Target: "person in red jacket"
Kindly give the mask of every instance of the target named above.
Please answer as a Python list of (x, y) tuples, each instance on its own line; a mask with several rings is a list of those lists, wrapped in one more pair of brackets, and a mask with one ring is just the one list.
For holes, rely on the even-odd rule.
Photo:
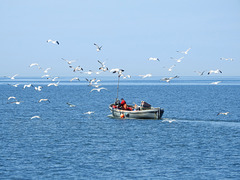
[(122, 97), (121, 100), (120, 106), (122, 110), (127, 110), (127, 106), (126, 102)]

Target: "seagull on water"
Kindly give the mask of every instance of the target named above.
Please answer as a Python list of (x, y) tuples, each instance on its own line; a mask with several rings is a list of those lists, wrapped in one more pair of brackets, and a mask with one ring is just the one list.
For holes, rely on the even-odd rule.
[(98, 48), (96, 50), (99, 52), (101, 50), (102, 46), (98, 46), (95, 42), (94, 45)]
[(109, 90), (103, 87), (100, 88), (95, 88), (90, 91), (91, 92), (96, 90), (96, 91), (100, 92), (102, 90)]
[(178, 59), (171, 57), (170, 58), (174, 60), (176, 60), (179, 64), (181, 62), (184, 57), (182, 57)]
[(68, 107), (75, 107), (77, 105), (70, 104), (72, 103), (67, 102), (66, 104), (70, 106)]
[(40, 116), (34, 116), (29, 119), (41, 118), (40, 117)]
[(41, 99), (37, 102), (41, 103), (39, 102), (45, 101), (43, 102), (48, 101), (50, 103), (49, 99)]
[(46, 43), (52, 42), (50, 43), (57, 44), (59, 45), (59, 42), (56, 40), (52, 40), (50, 39), (46, 41), (48, 42)]
[(169, 82), (173, 79), (175, 78), (179, 78), (179, 76), (173, 76), (175, 77), (163, 78), (160, 80), (163, 81)]
[(150, 77), (153, 75), (151, 74), (148, 74), (144, 75), (137, 75), (143, 78)]
[(190, 48), (185, 51), (175, 51), (181, 53), (182, 53), (187, 55), (188, 53), (188, 51), (192, 48)]
[(226, 113), (223, 112), (221, 112), (217, 114), (217, 116), (220, 115), (228, 115), (229, 112), (224, 112)]
[(222, 71), (218, 69), (216, 70), (210, 70), (208, 73), (209, 76), (211, 73), (219, 74), (217, 73), (222, 73)]
[(147, 60), (152, 61), (150, 60), (155, 61), (160, 61), (159, 58), (155, 58), (151, 57)]
[(94, 114), (94, 112), (93, 111), (89, 111), (84, 113), (85, 114), (91, 115), (89, 114)]
[(217, 85), (220, 83), (221, 83), (221, 81), (218, 81), (214, 82), (210, 83), (210, 84)]

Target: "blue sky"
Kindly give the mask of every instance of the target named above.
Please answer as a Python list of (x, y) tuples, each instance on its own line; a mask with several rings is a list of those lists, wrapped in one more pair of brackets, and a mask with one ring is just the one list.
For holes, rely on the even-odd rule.
[[(44, 68), (51, 67), (51, 74), (61, 76), (74, 76), (72, 72), (61, 58), (78, 60), (73, 66), (80, 65), (86, 71), (90, 70), (97, 71), (99, 66), (97, 60), (106, 61), (106, 65), (110, 68), (123, 68), (127, 74), (133, 75), (146, 74), (150, 73), (154, 76), (198, 76), (194, 71), (217, 69), (222, 69), (222, 76), (240, 76), (240, 0), (204, 0), (200, 1), (182, 0), (118, 0), (90, 0), (86, 1), (78, 0), (43, 0), (39, 1), (23, 0), (2, 0), (0, 8), (0, 41), (1, 56), (0, 65), (0, 76), (19, 74), (21, 76), (39, 76), (44, 73), (35, 68), (27, 67), (32, 63), (38, 63)], [(179, 58), (184, 55), (175, 51), (184, 51), (191, 47), (189, 54), (185, 56), (181, 63), (177, 63), (169, 57)], [(58, 40), (60, 45), (52, 44), (45, 42), (49, 39)], [(104, 46), (101, 51), (97, 53), (94, 43)], [(231, 62), (220, 60), (221, 57), (235, 59)], [(151, 57), (157, 57), (161, 61), (147, 61)], [(168, 72), (168, 67), (176, 65), (172, 72)]]

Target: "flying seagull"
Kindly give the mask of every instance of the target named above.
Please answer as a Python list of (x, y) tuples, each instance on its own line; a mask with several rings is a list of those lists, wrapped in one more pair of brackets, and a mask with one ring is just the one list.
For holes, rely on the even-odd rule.
[(203, 75), (205, 71), (193, 71), (199, 74), (199, 76), (202, 76)]
[(227, 60), (233, 61), (235, 59), (231, 58), (220, 58), (220, 60), (224, 60), (229, 61)]
[(27, 88), (25, 87), (31, 88), (29, 87), (33, 87), (33, 85), (31, 84), (27, 84), (29, 85), (24, 85), (23, 89)]
[(181, 53), (182, 53), (187, 55), (188, 53), (188, 51), (192, 48), (190, 48), (185, 51), (175, 51)]
[(106, 88), (102, 87), (100, 88), (95, 88), (90, 91), (91, 92), (96, 90), (96, 91), (100, 92), (102, 90), (108, 90)]
[(179, 76), (173, 76), (175, 77), (163, 78), (160, 80), (163, 81), (169, 82), (173, 79), (175, 78), (179, 78)]
[(41, 99), (37, 102), (41, 103), (39, 102), (45, 101), (43, 102), (48, 101), (50, 103), (49, 99)]
[(47, 39), (47, 43), (52, 42), (50, 43), (57, 44), (59, 45), (59, 42), (58, 41), (49, 39), (48, 41)]
[(61, 59), (65, 61), (70, 65), (72, 65), (70, 64), (77, 61), (74, 60), (70, 60), (72, 61), (62, 58)]
[(48, 73), (48, 71), (52, 68), (46, 68), (44, 71), (44, 73)]
[(24, 101), (13, 101), (15, 102), (11, 102), (11, 104), (17, 104), (17, 105), (21, 103), (22, 102)]
[(59, 82), (55, 83), (50, 83), (47, 85), (48, 87), (51, 86), (58, 86)]
[(10, 85), (14, 87), (18, 87), (19, 84), (7, 84)]
[(89, 114), (94, 114), (94, 112), (93, 111), (89, 111), (84, 113), (85, 114), (91, 115)]
[(111, 69), (110, 72), (114, 73), (118, 73), (119, 75), (123, 73), (125, 71), (123, 69), (115, 68), (116, 69)]
[(176, 65), (173, 65), (167, 70), (171, 72), (172, 70)]
[(157, 58), (150, 57), (148, 60), (151, 61), (149, 60), (156, 61), (161, 61)]
[(8, 100), (12, 99), (16, 99), (17, 98), (13, 96), (9, 96), (11, 97), (8, 97)]
[(170, 58), (174, 60), (176, 60), (179, 64), (181, 62), (184, 57), (182, 57), (178, 59), (171, 57)]
[(37, 66), (39, 68), (37, 69), (41, 69), (41, 68), (38, 63), (33, 63), (28, 66), (30, 67)]
[(70, 80), (71, 81), (76, 80), (80, 81), (81, 80), (77, 77), (75, 77)]
[(38, 86), (33, 88), (37, 91), (41, 91), (42, 90), (42, 86)]
[(102, 46), (98, 46), (95, 42), (94, 45), (98, 48), (96, 50), (99, 52), (101, 50)]
[(40, 117), (40, 116), (34, 116), (29, 119), (41, 118)]
[(228, 115), (229, 112), (224, 112), (226, 113), (223, 112), (221, 112), (217, 114), (217, 116), (220, 115)]
[(210, 83), (211, 84), (216, 85), (220, 83), (221, 83), (221, 81), (218, 81)]
[(14, 80), (17, 75), (18, 77), (18, 74), (13, 75), (15, 76), (5, 76), (3, 77), (7, 77), (13, 80), (13, 78)]
[(218, 69), (216, 70), (210, 70), (208, 73), (209, 76), (211, 73), (219, 74), (217, 73), (222, 73), (222, 71)]
[(148, 74), (144, 75), (138, 75), (143, 78), (150, 77), (153, 75), (151, 74)]

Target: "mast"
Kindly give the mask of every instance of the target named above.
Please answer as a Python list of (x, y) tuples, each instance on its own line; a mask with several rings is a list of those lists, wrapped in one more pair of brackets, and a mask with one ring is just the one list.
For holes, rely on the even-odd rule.
[(118, 79), (117, 92), (117, 101), (118, 99), (118, 95), (119, 87), (120, 75), (118, 75)]

